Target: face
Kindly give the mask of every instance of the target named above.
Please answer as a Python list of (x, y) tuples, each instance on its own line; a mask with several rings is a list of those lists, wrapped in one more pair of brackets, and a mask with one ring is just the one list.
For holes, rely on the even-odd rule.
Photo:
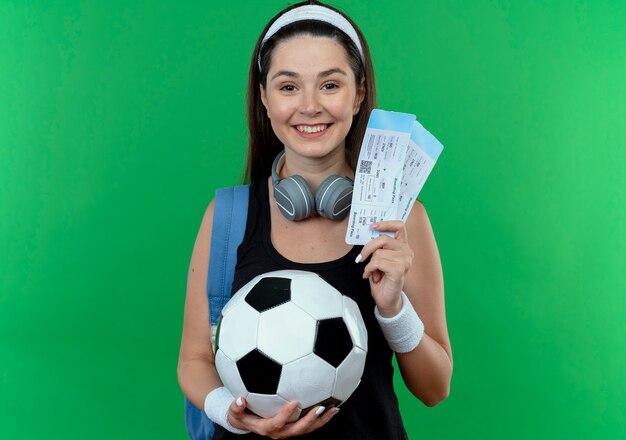
[(342, 45), (333, 39), (324, 37), (298, 36), (279, 43), (273, 50), (270, 68), (267, 76), (266, 87), (261, 86), (261, 97), (274, 132), (289, 152), (309, 157), (323, 157), (334, 152), (345, 149), (345, 138), (350, 129), (353, 116), (357, 114), (365, 94), (364, 86), (358, 85), (348, 60), (348, 56)]

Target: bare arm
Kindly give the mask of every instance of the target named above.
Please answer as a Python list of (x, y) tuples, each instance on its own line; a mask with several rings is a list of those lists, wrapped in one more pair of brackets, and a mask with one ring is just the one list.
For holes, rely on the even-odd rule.
[(212, 389), (223, 386), (215, 368), (210, 329), (208, 302), (205, 291), (207, 279), (214, 204), (213, 201), (206, 210), (194, 247), (188, 272), (187, 289), (184, 313), (183, 327), (178, 366), (178, 380), (184, 395), (196, 406), (202, 410), (206, 396)]
[(369, 278), (372, 294), (382, 315), (388, 317), (397, 315), (402, 307), (400, 292), (404, 291), (424, 324), (425, 332), (419, 345), (410, 352), (396, 354), (401, 373), (405, 383), (411, 392), (428, 406), (433, 406), (448, 397), (452, 372), (452, 357), (446, 322), (442, 271), (440, 259), (432, 229), (425, 210), (420, 203), (416, 202), (407, 221), (406, 225), (398, 221), (390, 221), (380, 222), (376, 230), (395, 232), (395, 238), (381, 236), (371, 241), (363, 248), (362, 255), (363, 259), (372, 256), (364, 271), (364, 277)]
[(443, 278), (440, 258), (432, 228), (426, 212), (421, 203), (416, 202), (407, 223), (409, 247), (414, 251), (414, 258), (405, 279), (404, 290), (425, 326), (425, 334), (418, 347), (409, 353), (395, 354), (405, 383), (411, 392), (428, 406), (433, 406), (445, 399), (449, 394), (452, 371), (452, 355), (446, 321)]

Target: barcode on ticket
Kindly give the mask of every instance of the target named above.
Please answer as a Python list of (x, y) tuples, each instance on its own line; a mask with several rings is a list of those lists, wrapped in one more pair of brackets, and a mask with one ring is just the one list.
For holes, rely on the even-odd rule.
[(361, 160), (359, 169), (358, 171), (364, 174), (371, 174), (372, 162), (373, 161)]

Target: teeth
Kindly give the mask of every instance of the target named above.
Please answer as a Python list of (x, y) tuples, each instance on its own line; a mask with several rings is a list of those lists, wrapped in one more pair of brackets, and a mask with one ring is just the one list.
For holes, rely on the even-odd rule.
[(297, 130), (304, 133), (315, 133), (320, 132), (326, 129), (329, 126), (326, 124), (322, 125), (312, 126), (305, 126), (301, 125), (296, 127)]

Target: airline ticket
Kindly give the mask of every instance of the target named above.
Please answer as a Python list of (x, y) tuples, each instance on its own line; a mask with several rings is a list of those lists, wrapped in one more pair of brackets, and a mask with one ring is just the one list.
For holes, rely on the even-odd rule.
[(406, 220), (417, 196), (443, 148), (437, 140), (416, 121), (415, 115), (405, 113), (391, 112), (375, 109), (371, 114), (361, 148), (355, 173), (354, 188), (346, 239), (347, 244), (364, 244), (381, 234), (370, 228), (370, 224), (384, 220)]

